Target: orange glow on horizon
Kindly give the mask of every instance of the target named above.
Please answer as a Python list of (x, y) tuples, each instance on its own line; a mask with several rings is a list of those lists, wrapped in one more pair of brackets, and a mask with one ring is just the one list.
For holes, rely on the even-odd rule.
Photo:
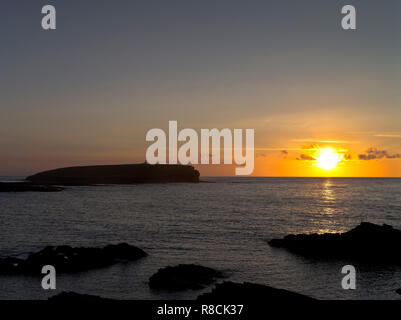
[[(367, 160), (359, 159), (359, 155), (364, 153), (370, 143), (367, 142), (362, 145), (354, 147), (350, 150), (341, 146), (327, 144), (322, 146), (316, 145), (301, 146), (292, 144), (283, 152), (284, 148), (275, 147), (269, 148), (255, 148), (255, 169), (251, 176), (266, 177), (401, 177), (401, 160), (397, 158), (390, 159), (386, 158)], [(201, 171), (201, 176), (235, 176), (234, 169), (235, 165), (197, 165), (196, 168)]]

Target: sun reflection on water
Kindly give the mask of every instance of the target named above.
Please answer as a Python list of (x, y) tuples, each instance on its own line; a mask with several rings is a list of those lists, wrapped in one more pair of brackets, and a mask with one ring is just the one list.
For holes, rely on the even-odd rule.
[(322, 196), (323, 194), (323, 202), (328, 204), (332, 204), (334, 203), (336, 199), (332, 188), (333, 185), (331, 181), (329, 180), (327, 180), (323, 185)]
[(341, 214), (341, 208), (339, 208), (335, 185), (330, 179), (328, 179), (321, 183), (321, 190), (318, 196), (320, 197), (319, 214), (313, 222), (315, 226), (312, 232), (321, 234), (324, 233), (334, 233), (345, 232), (344, 228), (340, 227), (338, 224), (338, 219), (333, 218)]

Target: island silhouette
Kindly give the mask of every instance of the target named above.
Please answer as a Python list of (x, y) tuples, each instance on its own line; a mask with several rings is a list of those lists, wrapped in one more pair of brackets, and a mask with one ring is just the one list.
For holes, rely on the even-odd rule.
[(0, 192), (22, 192), (27, 191), (50, 192), (55, 192), (64, 190), (61, 186), (86, 186), (116, 184), (133, 184), (156, 183), (195, 183), (200, 182), (199, 178), (200, 174), (193, 166), (185, 165), (179, 165), (157, 164), (153, 165), (146, 163), (138, 164), (106, 165), (83, 166), (68, 167), (45, 171), (29, 176), (24, 181), (18, 182), (0, 182)]
[(145, 162), (140, 164), (106, 165), (85, 166), (69, 167), (41, 172), (27, 177), (26, 180), (31, 183), (37, 185), (59, 185), (63, 186), (86, 185), (109, 184), (126, 184), (149, 183), (163, 183), (186, 182), (199, 182), (199, 172), (193, 166), (185, 165), (178, 165), (158, 164), (152, 165)]

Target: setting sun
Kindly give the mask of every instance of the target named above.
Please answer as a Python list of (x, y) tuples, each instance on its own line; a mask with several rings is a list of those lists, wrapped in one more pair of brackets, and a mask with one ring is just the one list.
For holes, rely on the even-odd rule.
[(326, 148), (321, 150), (320, 150), (319, 154), (316, 160), (316, 165), (320, 168), (327, 170), (330, 170), (336, 168), (340, 160), (340, 155), (334, 151), (330, 148)]

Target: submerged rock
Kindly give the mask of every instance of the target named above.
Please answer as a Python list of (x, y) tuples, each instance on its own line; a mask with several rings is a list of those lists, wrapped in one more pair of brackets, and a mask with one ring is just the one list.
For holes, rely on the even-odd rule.
[(27, 182), (0, 182), (0, 192), (27, 192), (31, 191), (32, 192), (56, 192), (64, 190), (64, 188), (50, 185), (40, 185)]
[(113, 301), (113, 299), (104, 298), (99, 296), (85, 294), (81, 294), (73, 292), (62, 292), (54, 296), (48, 298), (49, 301), (63, 302), (66, 301)]
[(181, 264), (175, 267), (170, 266), (160, 269), (153, 275), (149, 278), (149, 286), (153, 289), (160, 289), (174, 291), (186, 290), (190, 289), (195, 290), (204, 288), (205, 286), (214, 282), (216, 278), (222, 278), (223, 274), (219, 271), (203, 266), (191, 264)]
[(199, 301), (220, 301), (237, 302), (235, 301), (252, 303), (264, 301), (278, 300), (289, 301), (299, 300), (300, 301), (310, 301), (314, 300), (313, 298), (283, 289), (279, 289), (264, 285), (245, 282), (246, 283), (224, 282), (223, 283), (217, 284), (211, 292), (200, 295), (197, 299)]
[(148, 255), (142, 250), (133, 246), (123, 243), (115, 245), (109, 245), (103, 248), (75, 248), (68, 246), (49, 246), (38, 252), (29, 255), (26, 260), (9, 257), (0, 259), (0, 274), (41, 274), (41, 270), (44, 265), (51, 265), (55, 267), (56, 271), (66, 273), (83, 271), (108, 266), (123, 261), (133, 261)]
[(24, 260), (16, 258), (11, 257), (7, 257), (5, 258), (0, 258), (0, 275), (9, 275), (23, 273), (23, 269), (22, 266), (24, 262)]
[(401, 244), (401, 231), (385, 224), (381, 226), (363, 221), (360, 225), (349, 231), (344, 233), (308, 234), (288, 235), (281, 239), (274, 239), (268, 242), (273, 247), (284, 248), (290, 251), (301, 255), (313, 257), (340, 258), (353, 258), (369, 262), (401, 264), (401, 255), (398, 249)]
[(199, 173), (193, 166), (185, 165), (152, 165), (145, 163), (140, 164), (116, 165), (81, 166), (82, 167), (70, 167), (41, 172), (26, 178), (30, 182), (37, 184), (66, 185), (85, 185), (108, 184), (126, 184), (149, 183), (193, 182), (199, 182)]

